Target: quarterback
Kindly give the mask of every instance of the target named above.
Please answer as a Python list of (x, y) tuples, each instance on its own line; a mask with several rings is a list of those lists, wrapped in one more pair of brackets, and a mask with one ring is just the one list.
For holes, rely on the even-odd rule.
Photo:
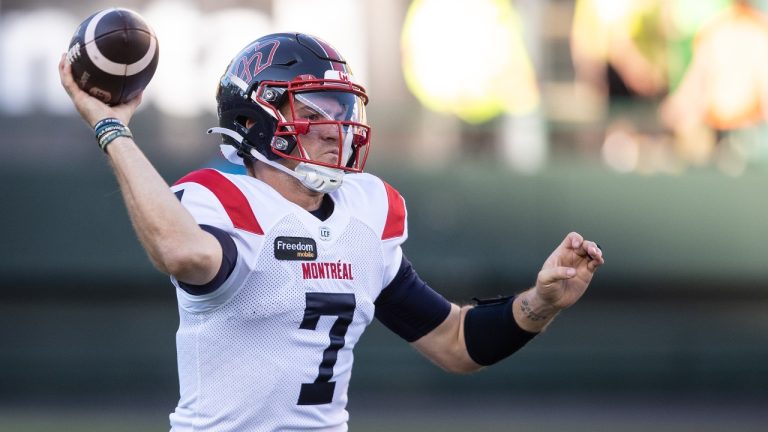
[(466, 374), (505, 359), (544, 329), (558, 312), (574, 304), (584, 294), (596, 270), (605, 263), (600, 248), (577, 233), (569, 233), (546, 260), (531, 288), (514, 296), (479, 301), (473, 306), (453, 305), (420, 278), (400, 247), (408, 236), (406, 201), (394, 187), (363, 170), (370, 147), (371, 131), (365, 112), (368, 96), (336, 49), (311, 35), (281, 33), (260, 37), (237, 54), (222, 75), (217, 92), (219, 124), (208, 132), (222, 136), (221, 151), (229, 161), (245, 166), (246, 175), (233, 175), (210, 169), (194, 170), (169, 187), (137, 146), (127, 126), (142, 97), (111, 108), (79, 89), (63, 56), (60, 65), (61, 81), (81, 116), (95, 131), (100, 147), (106, 153), (120, 186), (134, 228), (155, 267), (169, 275), (177, 294), (180, 323), (176, 339), (181, 399), (170, 417), (171, 431), (347, 431), (347, 392), (352, 371), (354, 346), (373, 319), (377, 319), (445, 371)]

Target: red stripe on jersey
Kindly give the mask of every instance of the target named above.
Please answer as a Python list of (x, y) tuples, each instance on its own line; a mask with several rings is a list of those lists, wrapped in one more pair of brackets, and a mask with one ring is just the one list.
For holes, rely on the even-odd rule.
[(405, 207), (403, 199), (399, 193), (387, 183), (383, 182), (386, 189), (388, 202), (388, 212), (382, 236), (382, 240), (386, 240), (404, 235), (405, 225)]
[(263, 230), (259, 224), (245, 195), (235, 185), (219, 172), (212, 169), (203, 169), (192, 172), (183, 177), (173, 185), (176, 185), (187, 182), (191, 182), (199, 184), (211, 191), (221, 203), (232, 222), (234, 227), (259, 235), (264, 235)]

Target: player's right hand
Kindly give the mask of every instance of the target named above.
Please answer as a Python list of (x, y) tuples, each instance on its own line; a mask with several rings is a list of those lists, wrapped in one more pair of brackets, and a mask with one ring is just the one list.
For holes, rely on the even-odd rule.
[(94, 127), (97, 122), (105, 118), (116, 118), (122, 121), (123, 124), (128, 125), (130, 120), (141, 102), (142, 94), (123, 104), (112, 106), (107, 105), (98, 99), (91, 96), (79, 88), (72, 75), (71, 69), (71, 65), (66, 59), (66, 54), (62, 54), (59, 66), (59, 71), (61, 83), (69, 96), (71, 98), (76, 109), (83, 119), (88, 123), (90, 127)]

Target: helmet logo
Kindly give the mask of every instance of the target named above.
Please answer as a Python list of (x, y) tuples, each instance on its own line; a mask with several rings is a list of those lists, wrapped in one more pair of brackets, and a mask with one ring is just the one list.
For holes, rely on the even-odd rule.
[(250, 82), (256, 76), (271, 65), (280, 42), (277, 39), (255, 43), (250, 47), (242, 51), (242, 55), (233, 65), (233, 74), (237, 76), (246, 82)]
[(354, 82), (354, 80), (352, 76), (346, 72), (342, 71), (334, 70), (326, 70), (324, 76), (325, 79), (339, 80), (343, 81)]

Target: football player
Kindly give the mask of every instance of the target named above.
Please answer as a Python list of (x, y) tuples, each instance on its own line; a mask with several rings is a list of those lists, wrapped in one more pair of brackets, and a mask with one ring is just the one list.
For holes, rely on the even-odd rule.
[(135, 143), (127, 126), (142, 97), (111, 108), (77, 88), (65, 59), (59, 64), (62, 83), (111, 162), (136, 232), (157, 269), (170, 275), (178, 298), (180, 324), (176, 338), (181, 398), (170, 418), (173, 431), (316, 430), (347, 431), (347, 391), (353, 363), (353, 348), (374, 317), (443, 369), (458, 373), (471, 372), (505, 359), (542, 331), (558, 312), (577, 302), (604, 261), (600, 247), (570, 232), (545, 262), (533, 287), (517, 295), (466, 306), (453, 305), (420, 278), (400, 248), (408, 235), (406, 203), (395, 188), (373, 175), (363, 172), (372, 134), (364, 111), (369, 98), (337, 51), (326, 42), (306, 34), (270, 34), (254, 41), (234, 57), (220, 81), (217, 93), (219, 125), (208, 132), (222, 135), (221, 151), (229, 161), (246, 166), (246, 175), (231, 175), (207, 168), (189, 173), (169, 188)]

